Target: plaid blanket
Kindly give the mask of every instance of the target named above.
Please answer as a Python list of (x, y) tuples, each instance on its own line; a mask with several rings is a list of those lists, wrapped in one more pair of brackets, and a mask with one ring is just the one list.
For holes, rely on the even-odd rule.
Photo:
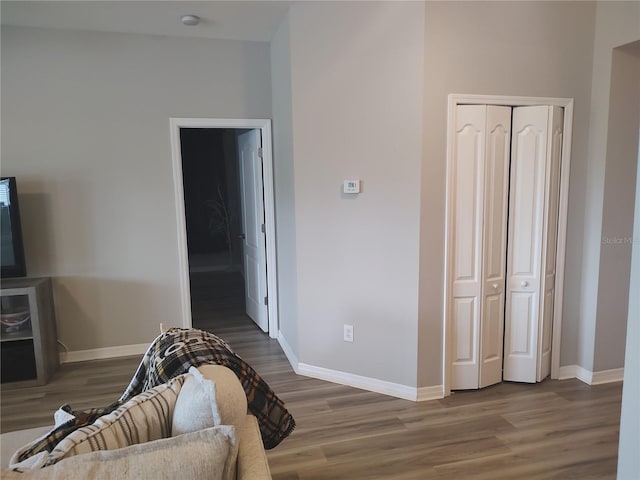
[(239, 379), (247, 396), (248, 410), (257, 418), (265, 448), (270, 449), (276, 446), (289, 435), (295, 427), (295, 421), (283, 403), (253, 368), (234, 353), (228, 344), (214, 334), (195, 329), (186, 329), (172, 328), (155, 339), (147, 350), (132, 380), (119, 400), (124, 402), (141, 392), (166, 382), (173, 377), (187, 372), (190, 366), (199, 366), (205, 364), (217, 364), (225, 366), (233, 371)]
[[(43, 452), (51, 452), (61, 440), (74, 431), (85, 426), (90, 425), (101, 416), (106, 415), (117, 409), (122, 404), (118, 400), (105, 408), (94, 408), (81, 411), (73, 411), (67, 403), (59, 409), (73, 417), (75, 417), (57, 426), (47, 434), (37, 439), (29, 445), (21, 448), (18, 452), (18, 457), (16, 462), (22, 462)], [(39, 465), (43, 466), (44, 462), (38, 462)]]
[(60, 409), (74, 417), (57, 427), (22, 450), (18, 458), (20, 462), (44, 451), (51, 452), (60, 441), (72, 432), (80, 428), (91, 424), (99, 417), (110, 413), (137, 394), (166, 382), (172, 378), (187, 372), (191, 366), (198, 366), (206, 364), (217, 364), (225, 366), (232, 370), (239, 379), (247, 396), (248, 409), (258, 420), (263, 443), (266, 449), (274, 448), (291, 433), (295, 426), (295, 421), (282, 402), (255, 370), (233, 352), (228, 344), (215, 335), (201, 330), (172, 328), (159, 336), (151, 343), (130, 383), (119, 400), (104, 408), (96, 408), (80, 411), (73, 411), (69, 405), (63, 405)]

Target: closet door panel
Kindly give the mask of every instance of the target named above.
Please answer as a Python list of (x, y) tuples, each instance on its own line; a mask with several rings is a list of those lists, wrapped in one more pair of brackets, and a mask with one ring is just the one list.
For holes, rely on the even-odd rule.
[(476, 286), (479, 281), (480, 267), (481, 237), (478, 233), (481, 222), (481, 205), (482, 186), (480, 179), (482, 174), (484, 142), (484, 107), (459, 106), (459, 119), (460, 127), (456, 133), (456, 151), (454, 167), (454, 190), (453, 194), (454, 210), (454, 273), (453, 278), (455, 287), (466, 284)]
[(487, 106), (484, 197), (483, 248), (483, 282), (480, 354), (481, 358), (480, 371), (480, 388), (485, 387), (502, 381), (502, 364), (506, 261), (507, 219), (511, 122), (511, 107)]
[(453, 215), (451, 219), (452, 225), (451, 290), (452, 294), (449, 306), (450, 317), (448, 323), (452, 329), (452, 362), (451, 389), (469, 389), (478, 388), (479, 368), (479, 359), (478, 348), (480, 325), (482, 238), (482, 198), (485, 142), (486, 106), (459, 106), (456, 111), (456, 129), (452, 170), (453, 186), (450, 199)]
[(477, 297), (464, 297), (460, 298), (455, 298), (453, 302), (453, 323), (455, 340), (451, 389), (474, 389), (478, 388), (477, 346), (478, 342), (476, 323), (478, 318), (478, 310)]
[[(509, 330), (509, 352), (514, 355), (529, 359), (534, 359), (534, 352), (532, 342), (532, 326), (531, 324), (534, 319), (533, 313), (535, 302), (535, 296), (529, 293), (523, 292), (514, 292), (511, 296), (510, 308), (508, 313), (510, 317), (522, 319), (520, 322), (513, 322)], [(535, 382), (535, 375), (528, 377), (523, 377), (522, 381), (528, 381)]]
[(535, 382), (537, 378), (537, 358), (540, 323), (539, 312), (541, 288), (543, 227), (547, 162), (547, 138), (549, 107), (515, 107), (513, 111), (511, 161), (511, 188), (509, 208), (509, 228), (508, 237), (504, 377), (506, 381)]
[(503, 341), (504, 309), (504, 292), (494, 295), (486, 295), (484, 298), (482, 322), (482, 341), (480, 345), (481, 354), (480, 379), (480, 388), (502, 382), (502, 363)]
[(552, 333), (554, 305), (555, 287), (551, 286), (546, 289), (543, 298), (543, 304), (541, 308), (543, 313), (542, 318), (542, 324), (539, 333), (537, 360), (538, 360), (537, 375), (536, 380), (539, 382), (551, 374), (551, 355)]
[(512, 245), (511, 265), (512, 269), (511, 274), (529, 280), (535, 277), (538, 258), (539, 254), (537, 229), (540, 222), (541, 206), (537, 200), (544, 185), (543, 179), (544, 157), (546, 149), (545, 142), (545, 133), (528, 124), (524, 129), (515, 133), (514, 138), (514, 147), (512, 166), (512, 201), (510, 219), (512, 223), (511, 236), (510, 240)]
[(558, 223), (560, 175), (564, 120), (563, 109), (559, 107), (550, 107), (548, 123), (549, 127), (548, 135), (546, 189), (545, 195), (546, 199), (544, 225), (545, 234), (543, 242), (542, 255), (544, 259), (544, 271), (541, 290), (544, 292), (540, 309), (543, 313), (541, 327), (539, 332), (537, 377), (537, 381), (541, 381), (551, 373), (551, 346), (554, 310)]

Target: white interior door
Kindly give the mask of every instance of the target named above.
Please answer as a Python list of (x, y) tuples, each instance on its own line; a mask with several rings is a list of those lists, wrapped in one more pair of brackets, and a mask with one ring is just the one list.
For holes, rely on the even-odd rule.
[[(536, 98), (487, 97), (451, 95), (449, 101), (449, 123), (447, 162), (447, 233), (445, 327), (445, 390), (477, 389), (503, 380), (534, 383), (552, 374), (552, 364), (557, 369), (559, 354), (552, 347), (558, 346), (563, 281), (568, 178), (561, 178), (561, 170), (568, 169), (573, 105), (571, 100), (553, 101), (556, 106), (541, 105)], [(498, 145), (504, 146), (501, 154)]]
[(450, 202), (451, 208), (452, 253), (450, 259), (451, 299), (448, 307), (452, 340), (451, 389), (469, 389), (482, 388), (506, 380), (532, 383), (543, 379), (551, 373), (551, 339), (555, 290), (556, 252), (563, 118), (563, 108), (542, 106), (512, 108), (499, 106), (460, 105), (456, 109), (456, 129), (453, 147)]
[(509, 237), (507, 261), (507, 287), (505, 321), (504, 380), (535, 383), (537, 379), (539, 341), (543, 324), (540, 313), (542, 281), (542, 250), (544, 234), (546, 176), (547, 168), (547, 150), (549, 107), (545, 106), (515, 107), (513, 111), (511, 165), (511, 191), (509, 209)]
[(458, 106), (456, 113), (456, 130), (452, 196), (453, 216), (452, 301), (450, 306), (453, 343), (452, 389), (476, 389), (502, 381), (502, 365), (506, 260), (507, 219), (511, 117), (511, 108), (496, 106)]
[(479, 388), (502, 382), (503, 350), (507, 232), (507, 214), (509, 187), (509, 173), (511, 122), (511, 107), (487, 106), (486, 119), (486, 145), (484, 183), (483, 241), (482, 288), (480, 360)]
[(266, 249), (264, 229), (264, 204), (260, 130), (254, 129), (238, 135), (238, 144), (240, 175), (240, 184), (242, 200), (242, 222), (244, 234), (243, 250), (246, 306), (246, 313), (263, 331), (268, 332), (266, 257)]
[(456, 112), (455, 138), (452, 171), (452, 189), (450, 198), (452, 210), (452, 221), (451, 290), (449, 310), (452, 341), (451, 389), (475, 389), (479, 387), (479, 345), (482, 278), (481, 272), (482, 258), (482, 222), (483, 204), (485, 139), (487, 106), (458, 106)]

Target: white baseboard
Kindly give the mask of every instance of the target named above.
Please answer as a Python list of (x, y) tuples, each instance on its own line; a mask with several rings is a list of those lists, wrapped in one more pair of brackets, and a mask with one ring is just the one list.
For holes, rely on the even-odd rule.
[(282, 334), (282, 332), (278, 332), (278, 336), (277, 339), (284, 353), (295, 372), (298, 373), (298, 359), (294, 352), (292, 348), (286, 339)]
[(575, 378), (576, 378), (589, 385), (591, 385), (592, 384), (593, 372), (586, 369), (580, 366), (576, 365), (575, 368)]
[(439, 398), (443, 398), (443, 390), (441, 386), (417, 388), (377, 379), (344, 372), (306, 364), (299, 362), (298, 369), (298, 374), (348, 386), (413, 401), (421, 401)]
[(568, 366), (564, 366), (560, 367), (558, 371), (558, 375), (557, 379), (559, 380), (563, 380), (577, 378), (576, 371), (577, 365), (570, 365)]
[(92, 360), (104, 359), (127, 356), (140, 355), (144, 354), (150, 345), (146, 343), (144, 344), (138, 344), (83, 350), (64, 352), (60, 352), (60, 363), (71, 363)]
[(609, 370), (594, 372), (588, 370), (578, 365), (570, 365), (568, 366), (560, 367), (558, 379), (562, 380), (576, 378), (589, 385), (596, 385), (622, 381), (624, 376), (624, 368), (613, 369)]
[(623, 381), (624, 377), (624, 368), (620, 368), (616, 369), (613, 369), (595, 372), (593, 372), (591, 385), (596, 385), (615, 382)]
[(296, 374), (375, 392), (413, 401), (423, 401), (444, 398), (444, 390), (442, 385), (418, 388), (403, 385), (376, 379), (311, 365), (303, 363), (300, 363), (296, 355), (288, 342), (281, 332), (279, 332), (277, 339), (284, 353)]
[(421, 387), (417, 389), (417, 402), (440, 399), (444, 398), (444, 385), (436, 385), (432, 386), (426, 387)]

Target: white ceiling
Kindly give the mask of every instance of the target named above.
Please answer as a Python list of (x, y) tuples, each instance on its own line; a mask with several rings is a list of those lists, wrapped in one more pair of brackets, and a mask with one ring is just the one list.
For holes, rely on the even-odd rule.
[[(1, 0), (0, 4), (2, 25), (67, 29), (160, 35), (233, 39), (237, 40), (269, 41), (284, 17), (291, 3), (290, 1), (246, 1), (242, 0), (224, 1), (168, 1), (146, 0), (94, 1), (9, 1)], [(195, 14), (202, 18), (199, 26), (189, 27), (182, 25), (179, 17), (185, 14)]]

